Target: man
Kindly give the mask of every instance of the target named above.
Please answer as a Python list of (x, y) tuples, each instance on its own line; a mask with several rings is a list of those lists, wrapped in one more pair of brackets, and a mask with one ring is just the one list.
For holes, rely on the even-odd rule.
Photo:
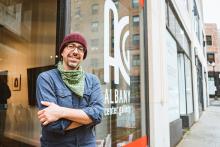
[(103, 111), (103, 97), (99, 81), (95, 75), (84, 72), (81, 66), (81, 62), (86, 58), (87, 54), (87, 44), (85, 38), (81, 34), (77, 33), (73, 33), (64, 37), (64, 39), (59, 49), (60, 57), (62, 57), (61, 61), (58, 64), (57, 69), (50, 70), (42, 73), (38, 76), (37, 82), (36, 93), (39, 110), (38, 113), (38, 117), (42, 126), (41, 146), (45, 147), (96, 147), (95, 129), (95, 125), (101, 122)]

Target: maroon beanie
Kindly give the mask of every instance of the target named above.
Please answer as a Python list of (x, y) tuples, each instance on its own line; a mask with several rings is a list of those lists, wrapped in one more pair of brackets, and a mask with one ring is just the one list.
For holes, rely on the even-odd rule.
[(67, 44), (71, 42), (75, 42), (79, 43), (85, 48), (84, 53), (83, 59), (85, 59), (87, 55), (87, 43), (85, 39), (82, 34), (74, 32), (74, 33), (69, 34), (65, 36), (63, 40), (59, 49), (59, 54), (61, 58), (61, 53), (62, 53), (64, 48), (65, 48)]

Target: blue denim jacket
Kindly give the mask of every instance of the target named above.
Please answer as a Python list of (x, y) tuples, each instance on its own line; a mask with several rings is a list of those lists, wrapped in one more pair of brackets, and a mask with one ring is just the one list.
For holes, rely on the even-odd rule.
[(85, 82), (83, 98), (80, 98), (67, 88), (67, 87), (62, 80), (60, 73), (57, 69), (53, 69), (42, 73), (38, 76), (36, 88), (36, 93), (37, 101), (39, 109), (44, 109), (46, 106), (41, 105), (40, 101), (47, 101), (52, 102), (61, 106), (70, 108), (81, 109), (94, 121), (90, 124), (81, 126), (81, 127), (66, 131), (65, 130), (71, 123), (71, 121), (66, 119), (61, 119), (55, 122), (53, 122), (47, 125), (42, 127), (41, 146), (44, 147), (87, 147), (91, 147), (96, 146), (95, 130), (95, 125), (101, 122), (102, 117), (103, 113), (103, 96), (98, 78), (95, 75), (87, 73), (85, 75)]

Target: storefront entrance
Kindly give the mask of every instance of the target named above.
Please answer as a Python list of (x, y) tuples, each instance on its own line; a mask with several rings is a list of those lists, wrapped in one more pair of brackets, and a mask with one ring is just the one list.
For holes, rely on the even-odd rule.
[(143, 7), (140, 5), (138, 0), (98, 0), (94, 1), (86, 0), (83, 1), (78, 0), (74, 1), (70, 1), (67, 13), (69, 17), (65, 20), (67, 25), (66, 31), (73, 32), (77, 31), (83, 33), (87, 37), (89, 49), (87, 58), (83, 67), (89, 72), (95, 74), (100, 78), (103, 92), (105, 97), (104, 104), (105, 104), (104, 117), (102, 123), (98, 125), (96, 129), (97, 141), (100, 147), (105, 146), (109, 146), (118, 147), (132, 142), (146, 135), (146, 128), (147, 124), (146, 119), (143, 121), (147, 112), (145, 110), (146, 105), (140, 104), (146, 102), (144, 97), (141, 96), (144, 92), (140, 86), (144, 80), (142, 74), (144, 74), (144, 69), (141, 69), (144, 63), (144, 56), (140, 55), (144, 52), (143, 42), (140, 38), (144, 36), (140, 30), (143, 30)]
[(7, 1), (0, 0), (0, 74), (5, 75), (8, 79), (3, 83), (7, 84), (11, 94), (7, 99), (1, 114), (1, 124), (0, 135), (1, 139), (0, 146), (25, 146), (29, 147), (34, 146), (40, 146), (39, 140), (41, 132), (40, 124), (37, 118), (36, 97), (35, 92), (36, 78), (40, 72), (54, 68), (59, 58), (57, 54), (60, 42), (65, 34), (76, 31), (82, 33), (86, 37), (88, 44), (88, 54), (82, 69), (98, 76), (100, 80), (104, 96), (104, 117), (102, 123), (96, 127), (97, 147), (119, 147), (133, 142), (141, 138), (140, 142), (147, 142), (148, 135), (147, 131), (149, 125), (147, 120), (148, 116), (147, 90), (146, 77), (146, 51), (144, 45), (144, 15), (144, 5), (137, 0), (98, 0), (94, 1), (88, 0), (70, 0), (62, 1), (46, 0), (42, 1), (36, 0), (23, 0), (19, 1), (15, 0)]

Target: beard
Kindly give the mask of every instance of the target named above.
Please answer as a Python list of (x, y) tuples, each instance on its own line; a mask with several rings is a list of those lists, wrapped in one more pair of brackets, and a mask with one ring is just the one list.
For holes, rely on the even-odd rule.
[(72, 62), (68, 62), (68, 66), (76, 69), (79, 67), (80, 63), (79, 61), (78, 63)]
[(74, 67), (74, 68), (78, 66), (78, 63), (68, 62), (68, 64), (70, 67)]

